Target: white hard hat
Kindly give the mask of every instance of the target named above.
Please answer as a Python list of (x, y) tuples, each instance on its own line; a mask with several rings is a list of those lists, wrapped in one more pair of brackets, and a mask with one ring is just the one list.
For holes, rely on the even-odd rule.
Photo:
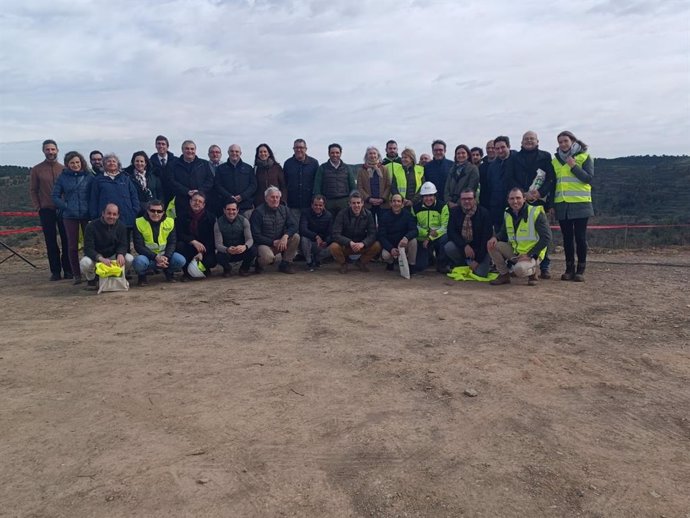
[(422, 184), (420, 191), (420, 195), (424, 196), (425, 195), (432, 195), (437, 194), (437, 189), (434, 183), (427, 181)]
[(517, 277), (527, 277), (536, 274), (537, 268), (537, 263), (534, 259), (530, 261), (520, 261), (516, 263), (513, 267), (513, 271)]
[(189, 275), (193, 278), (203, 278), (205, 277), (204, 273), (203, 273), (206, 269), (202, 262), (197, 260), (192, 260), (187, 267), (187, 271)]

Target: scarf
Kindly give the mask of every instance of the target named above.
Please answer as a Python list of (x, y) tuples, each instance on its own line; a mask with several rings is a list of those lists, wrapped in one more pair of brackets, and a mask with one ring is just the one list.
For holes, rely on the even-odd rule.
[(567, 152), (563, 152), (559, 147), (557, 151), (557, 154), (559, 158), (563, 163), (567, 162), (567, 159), (574, 156), (578, 154), (582, 151), (581, 145), (577, 142), (574, 142), (571, 147)]
[(146, 192), (147, 188), (146, 172), (141, 172), (136, 169), (134, 169), (132, 178), (138, 183), (141, 188), (142, 191)]
[(467, 210), (463, 208), (462, 209), (465, 216), (462, 226), (461, 233), (462, 238), (463, 238), (467, 244), (473, 241), (472, 217), (476, 214), (477, 209), (476, 202), (471, 209)]
[(198, 230), (199, 223), (205, 215), (205, 209), (197, 213), (190, 211), (190, 233), (195, 237), (199, 237)]
[(255, 166), (258, 168), (270, 168), (274, 163), (274, 161), (270, 158), (264, 161), (257, 158), (255, 161)]
[(110, 173), (104, 170), (104, 172), (103, 174), (114, 180), (120, 173), (120, 171), (119, 170), (113, 174), (114, 173)]

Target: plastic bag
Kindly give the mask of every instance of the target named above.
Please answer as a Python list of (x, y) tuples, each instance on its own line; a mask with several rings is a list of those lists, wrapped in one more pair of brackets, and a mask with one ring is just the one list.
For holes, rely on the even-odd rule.
[(403, 246), (398, 248), (399, 251), (398, 262), (401, 276), (407, 279), (410, 279), (410, 274), (409, 265), (406, 253), (406, 250)]
[(118, 277), (112, 277), (114, 276), (100, 278), (99, 282), (99, 286), (98, 293), (106, 292), (127, 291), (129, 290), (129, 284), (124, 274), (123, 274)]

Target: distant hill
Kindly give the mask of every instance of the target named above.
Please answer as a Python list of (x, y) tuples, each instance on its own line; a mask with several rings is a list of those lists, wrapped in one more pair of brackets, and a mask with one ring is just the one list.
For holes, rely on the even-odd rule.
[[(690, 156), (630, 156), (612, 159), (595, 159), (595, 174), (593, 184), (593, 199), (596, 215), (591, 221), (591, 225), (612, 224), (656, 224), (661, 225), (690, 224)], [(646, 247), (690, 244), (690, 228), (674, 228), (614, 230), (590, 231), (589, 238), (591, 245), (616, 248), (621, 247)], [(0, 211), (32, 210), (28, 189), (29, 168), (17, 166), (0, 166)], [(32, 226), (38, 224), (35, 218), (0, 218), (0, 226)], [(559, 240), (560, 236), (556, 231), (555, 236)]]

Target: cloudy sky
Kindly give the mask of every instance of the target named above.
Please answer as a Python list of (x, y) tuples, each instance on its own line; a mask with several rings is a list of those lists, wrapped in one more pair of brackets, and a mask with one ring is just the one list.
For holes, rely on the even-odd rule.
[(0, 20), (0, 164), (31, 165), (41, 160), (40, 143), (45, 138), (57, 139), (62, 154), (72, 148), (87, 153), (93, 148), (120, 153), (127, 163), (133, 150), (153, 151), (155, 135), (166, 134), (176, 155), (184, 138), (195, 139), (203, 157), (209, 144), (218, 143), (225, 151), (230, 143), (240, 143), (249, 162), (259, 141), (270, 143), (280, 161), (289, 157), (293, 138), (305, 137), (312, 155), (323, 161), (328, 143), (341, 142), (346, 162), (360, 162), (368, 144), (383, 146), (389, 138), (427, 153), (434, 138), (443, 138), (451, 148), (458, 144), (481, 145), (498, 134), (509, 135), (517, 148), (524, 130), (538, 131), (541, 149), (555, 150), (557, 132), (567, 128), (589, 144), (594, 156), (611, 157), (635, 154), (682, 154), (690, 152), (690, 4), (686, 1), (588, 0), (562, 2), (527, 0), (359, 0), (171, 0), (165, 1), (33, 0), (3, 4)]

